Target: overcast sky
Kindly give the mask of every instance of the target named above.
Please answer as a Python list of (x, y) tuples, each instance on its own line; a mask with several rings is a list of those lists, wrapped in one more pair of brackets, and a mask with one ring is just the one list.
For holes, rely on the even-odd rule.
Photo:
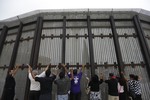
[(6, 19), (12, 17), (22, 14), (32, 11), (42, 9), (66, 9), (89, 8), (89, 9), (92, 8), (141, 8), (150, 11), (150, 0), (0, 0), (0, 20)]

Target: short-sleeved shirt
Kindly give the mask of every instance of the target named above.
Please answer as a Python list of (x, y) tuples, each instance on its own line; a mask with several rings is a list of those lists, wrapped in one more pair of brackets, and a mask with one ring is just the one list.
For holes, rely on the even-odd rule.
[(49, 77), (35, 77), (35, 81), (36, 81), (40, 82), (41, 90), (41, 94), (51, 93), (52, 91), (52, 84), (56, 77), (54, 74), (53, 76)]
[(109, 80), (104, 81), (108, 84), (108, 94), (114, 96), (118, 96), (119, 95), (118, 92), (118, 80), (117, 79), (113, 79), (113, 78)]
[(70, 89), (70, 79), (67, 77), (66, 77), (62, 79), (58, 79), (53, 82), (57, 85), (57, 95), (63, 95), (67, 94)]
[[(80, 72), (76, 75), (74, 75), (74, 77), (71, 81), (71, 87), (70, 91), (75, 94), (81, 92), (80, 81), (82, 77), (82, 72)], [(71, 79), (71, 74), (69, 73), (68, 74), (68, 75)]]
[[(38, 81), (34, 81), (36, 80), (32, 77), (31, 73), (29, 73), (29, 76), (28, 76), (30, 80), (30, 91), (40, 91), (40, 83)], [(36, 77), (37, 77), (37, 76), (36, 75)]]

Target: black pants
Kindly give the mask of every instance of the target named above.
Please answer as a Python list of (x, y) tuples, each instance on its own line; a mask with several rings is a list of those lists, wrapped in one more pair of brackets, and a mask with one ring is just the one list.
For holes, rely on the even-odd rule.
[(71, 92), (70, 95), (70, 100), (81, 100), (81, 92), (75, 94)]
[(135, 100), (142, 100), (141, 95), (136, 95), (136, 96)]
[(119, 93), (119, 100), (126, 100), (126, 96), (125, 93)]
[(15, 92), (14, 91), (16, 90), (12, 89), (8, 89), (4, 90), (4, 100), (14, 100)]
[(39, 100), (40, 92), (41, 91), (30, 91), (29, 94), (29, 100)]

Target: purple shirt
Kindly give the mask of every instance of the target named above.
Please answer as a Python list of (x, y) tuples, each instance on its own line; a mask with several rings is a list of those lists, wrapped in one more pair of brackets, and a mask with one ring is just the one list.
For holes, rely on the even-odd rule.
[[(82, 72), (81, 72), (76, 75), (74, 75), (74, 79), (71, 80), (71, 87), (70, 91), (73, 93), (77, 93), (81, 92), (80, 83), (81, 78), (82, 76)], [(71, 75), (72, 74), (68, 73), (68, 76), (71, 77)]]

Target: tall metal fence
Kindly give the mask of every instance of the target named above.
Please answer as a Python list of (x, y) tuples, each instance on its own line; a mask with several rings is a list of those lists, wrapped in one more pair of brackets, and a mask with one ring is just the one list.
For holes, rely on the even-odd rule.
[[(16, 64), (22, 64), (18, 72), (15, 77), (16, 83), (16, 92), (15, 99), (22, 100), (27, 100), (29, 86), (28, 75), (26, 64), (30, 64), (33, 68), (38, 67), (39, 69), (39, 73), (42, 72), (45, 66), (51, 63), (53, 71), (57, 71), (55, 67), (61, 63), (65, 63), (69, 68), (80, 69), (82, 64), (86, 66), (83, 75), (81, 82), (82, 96), (82, 100), (88, 100), (88, 96), (85, 91), (87, 84), (86, 76), (91, 77), (92, 74), (98, 74), (103, 73), (104, 79), (108, 79), (109, 72), (113, 72), (115, 75), (119, 75), (123, 70), (127, 79), (129, 78), (129, 74), (134, 74), (138, 75), (142, 77), (141, 83), (142, 91), (142, 96), (143, 100), (148, 100), (150, 97), (150, 93), (148, 92), (150, 88), (150, 62), (149, 64), (150, 56), (150, 34), (150, 21), (138, 17), (137, 13), (131, 11), (125, 12), (94, 11), (95, 10), (88, 12), (84, 11), (54, 12), (43, 12), (34, 15), (30, 17), (20, 19), (20, 24), (12, 26), (11, 25), (7, 25), (0, 29), (0, 79), (1, 77), (0, 86), (0, 96), (2, 96), (5, 83), (5, 79), (8, 71)], [(103, 100), (107, 100), (108, 90), (107, 84), (103, 83), (100, 87), (101, 92)], [(53, 85), (53, 100), (55, 100), (57, 86)], [(18, 37), (20, 33), (22, 36)], [(16, 44), (20, 44), (17, 46)], [(12, 54), (16, 52), (16, 54)], [(9, 24), (9, 22), (6, 23)]]

